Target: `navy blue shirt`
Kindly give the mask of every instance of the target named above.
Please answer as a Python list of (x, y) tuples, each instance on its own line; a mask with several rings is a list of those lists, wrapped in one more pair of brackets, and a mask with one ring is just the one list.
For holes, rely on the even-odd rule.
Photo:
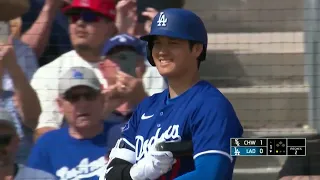
[[(47, 46), (44, 52), (39, 60), (39, 65), (41, 66), (47, 64), (61, 55), (73, 49), (69, 38), (68, 26), (69, 26), (67, 18), (63, 13), (59, 11), (56, 16), (53, 23), (52, 28)], [(30, 9), (27, 13), (22, 16), (23, 25), (22, 28), (22, 32), (24, 32), (28, 30), (36, 20), (44, 4), (45, 0), (30, 0)]]

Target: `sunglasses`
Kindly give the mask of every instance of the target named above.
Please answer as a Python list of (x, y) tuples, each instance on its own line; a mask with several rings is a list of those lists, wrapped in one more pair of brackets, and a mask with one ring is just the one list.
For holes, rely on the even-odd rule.
[(69, 15), (68, 18), (69, 16), (69, 21), (72, 23), (76, 23), (77, 21), (81, 19), (82, 20), (87, 23), (99, 22), (100, 21), (105, 18), (103, 16), (97, 13), (90, 11), (83, 11), (79, 12), (75, 12)]
[(87, 101), (91, 101), (95, 100), (98, 96), (99, 93), (96, 91), (87, 91), (89, 92), (79, 93), (66, 93), (64, 97), (64, 99), (70, 102), (75, 103), (73, 102), (77, 102), (82, 98), (83, 98)]

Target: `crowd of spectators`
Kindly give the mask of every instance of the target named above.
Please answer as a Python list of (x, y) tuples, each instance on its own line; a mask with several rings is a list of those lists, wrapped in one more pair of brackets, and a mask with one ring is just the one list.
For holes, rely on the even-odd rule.
[[(10, 36), (6, 42), (0, 49), (1, 98), (0, 109), (0, 179), (97, 179), (108, 159), (108, 153), (120, 136), (123, 125), (128, 120), (136, 106), (144, 98), (159, 92), (166, 88), (166, 80), (162, 78), (155, 67), (151, 66), (146, 59), (145, 44), (138, 39), (141, 36), (147, 34), (150, 29), (151, 21), (160, 9), (146, 6), (142, 11), (135, 0), (31, 0), (28, 12), (10, 21)], [(178, 6), (182, 7), (184, 1), (180, 1)], [(175, 2), (171, 7), (177, 7)]]

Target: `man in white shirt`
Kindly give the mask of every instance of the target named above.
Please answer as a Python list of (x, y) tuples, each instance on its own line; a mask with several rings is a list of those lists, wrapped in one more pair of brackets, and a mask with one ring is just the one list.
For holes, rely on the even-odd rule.
[(98, 64), (101, 59), (101, 51), (106, 40), (115, 34), (116, 30), (114, 22), (115, 16), (115, 5), (113, 0), (88, 0), (84, 1), (80, 0), (74, 0), (71, 4), (63, 9), (63, 11), (67, 16), (69, 20), (69, 29), (70, 37), (74, 50), (73, 50), (62, 55), (50, 63), (42, 67), (35, 73), (31, 82), (32, 87), (36, 90), (41, 106), (42, 112), (39, 118), (39, 122), (35, 133), (37, 137), (48, 131), (60, 128), (63, 122), (63, 116), (59, 112), (55, 100), (58, 96), (58, 81), (62, 74), (72, 67), (77, 66), (85, 67), (91, 69), (95, 72), (101, 83), (105, 88), (107, 84), (99, 70)]

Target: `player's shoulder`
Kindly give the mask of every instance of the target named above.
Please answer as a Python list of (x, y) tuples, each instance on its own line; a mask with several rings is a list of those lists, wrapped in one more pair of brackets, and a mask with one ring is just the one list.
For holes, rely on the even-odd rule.
[(198, 89), (199, 91), (195, 97), (195, 101), (198, 101), (199, 104), (206, 105), (210, 105), (220, 104), (221, 106), (226, 105), (231, 105), (231, 104), (228, 98), (217, 88), (208, 82), (206, 81), (203, 81), (199, 82), (201, 87)]
[[(219, 114), (219, 116), (227, 118), (234, 122), (236, 123), (234, 124), (239, 124), (239, 120), (236, 112), (232, 104), (224, 94), (217, 88), (210, 84), (209, 82), (203, 81), (202, 84), (202, 88), (200, 88), (198, 92), (192, 100), (193, 104), (192, 108), (196, 108), (190, 111), (194, 112), (193, 113), (193, 116), (206, 117), (217, 116), (215, 115)], [(223, 120), (225, 119), (220, 119)]]
[(159, 93), (156, 93), (146, 98), (141, 101), (138, 107), (139, 108), (137, 109), (142, 108), (150, 107), (156, 103), (163, 101), (164, 101), (167, 95), (167, 91), (169, 90), (166, 89)]

